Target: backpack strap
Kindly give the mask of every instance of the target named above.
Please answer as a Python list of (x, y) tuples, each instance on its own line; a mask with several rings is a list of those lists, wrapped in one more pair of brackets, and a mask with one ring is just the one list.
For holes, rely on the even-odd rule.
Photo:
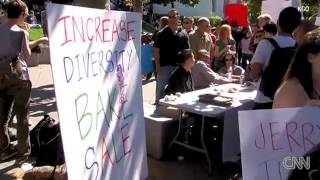
[(267, 40), (272, 44), (275, 49), (280, 49), (281, 48), (276, 41), (277, 40), (275, 40), (272, 38), (264, 38)]

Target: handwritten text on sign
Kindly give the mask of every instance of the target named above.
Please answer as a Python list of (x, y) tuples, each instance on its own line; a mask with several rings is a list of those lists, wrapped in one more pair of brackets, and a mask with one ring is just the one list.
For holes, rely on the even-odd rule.
[(139, 59), (140, 51), (141, 16), (136, 13), (113, 11), (108, 11), (86, 8), (49, 4), (48, 9), (48, 25), (50, 41), (50, 53), (58, 108), (69, 179), (118, 179), (144, 179), (147, 175), (144, 125), (142, 107), (142, 96)]
[(320, 142), (320, 122), (318, 118), (320, 114), (319, 108), (296, 108), (294, 109), (282, 109), (272, 110), (239, 112), (239, 121), (241, 145), (242, 167), (244, 180), (282, 180), (287, 179), (289, 172), (290, 172), (288, 168), (283, 167), (283, 162), (285, 158), (289, 156), (294, 157), (302, 157)]

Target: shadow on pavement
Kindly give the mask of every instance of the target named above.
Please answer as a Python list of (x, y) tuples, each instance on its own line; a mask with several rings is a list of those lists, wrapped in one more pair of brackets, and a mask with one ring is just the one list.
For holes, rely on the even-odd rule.
[(51, 85), (46, 85), (35, 88), (32, 89), (32, 101), (30, 105), (30, 115), (33, 116), (41, 116), (45, 114), (48, 114), (52, 112), (56, 112), (57, 110), (55, 94), (54, 88), (53, 84), (49, 84)]

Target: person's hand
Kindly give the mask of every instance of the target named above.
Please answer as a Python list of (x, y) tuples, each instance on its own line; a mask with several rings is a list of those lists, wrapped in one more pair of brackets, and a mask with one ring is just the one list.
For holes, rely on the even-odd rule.
[(232, 79), (231, 82), (234, 83), (240, 83), (240, 79)]
[(306, 105), (306, 106), (319, 107), (320, 107), (320, 100), (309, 100)]
[(225, 53), (226, 52), (230, 51), (231, 46), (229, 45), (227, 45), (224, 49)]
[(39, 38), (39, 43), (42, 44), (48, 44), (49, 42), (48, 38), (46, 37), (41, 37), (43, 38)]

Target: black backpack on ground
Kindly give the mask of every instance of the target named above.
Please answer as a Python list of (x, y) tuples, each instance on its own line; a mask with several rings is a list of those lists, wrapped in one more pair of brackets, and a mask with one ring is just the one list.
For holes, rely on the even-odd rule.
[(31, 149), (31, 156), (36, 158), (36, 166), (42, 166), (47, 165), (54, 166), (63, 164), (65, 162), (62, 142), (60, 130), (59, 123), (48, 115), (44, 115), (43, 119), (32, 129), (30, 133)]
[(264, 95), (274, 100), (274, 96), (282, 81), (291, 61), (296, 49), (296, 47), (295, 46), (291, 47), (281, 48), (276, 41), (272, 38), (266, 38), (273, 46), (275, 48), (272, 52), (270, 59), (269, 64), (266, 68), (262, 74), (262, 77), (259, 89)]

